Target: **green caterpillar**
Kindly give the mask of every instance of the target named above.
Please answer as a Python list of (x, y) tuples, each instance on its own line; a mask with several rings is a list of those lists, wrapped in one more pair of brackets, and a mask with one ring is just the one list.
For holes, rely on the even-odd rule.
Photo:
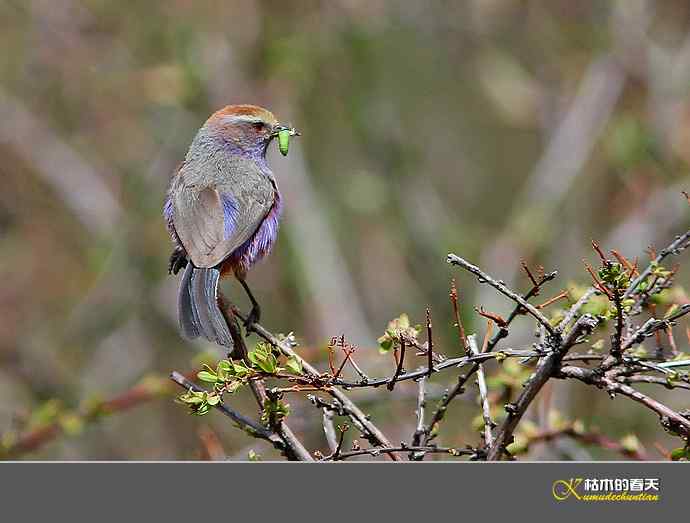
[(289, 139), (291, 134), (291, 129), (283, 129), (278, 132), (278, 141), (279, 149), (282, 155), (285, 156), (288, 154)]

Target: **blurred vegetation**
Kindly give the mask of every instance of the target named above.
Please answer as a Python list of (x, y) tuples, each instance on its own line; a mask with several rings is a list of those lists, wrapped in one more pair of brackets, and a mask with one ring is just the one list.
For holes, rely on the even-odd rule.
[[(581, 259), (591, 255), (590, 239), (644, 261), (647, 245), (661, 246), (690, 223), (680, 191), (687, 188), (690, 153), (690, 4), (684, 1), (642, 2), (487, 0), (412, 2), (338, 0), (329, 2), (215, 1), (0, 0), (0, 146), (3, 186), (0, 199), (0, 432), (11, 438), (31, 427), (46, 411), (73, 412), (96, 400), (116, 396), (148, 377), (199, 367), (199, 354), (215, 347), (184, 342), (178, 335), (175, 313), (176, 280), (165, 273), (170, 244), (160, 214), (167, 178), (184, 155), (194, 133), (212, 111), (230, 103), (257, 103), (303, 132), (287, 160), (271, 150), (271, 162), (285, 196), (287, 212), (276, 250), (248, 279), (265, 310), (262, 322), (275, 332), (295, 332), (305, 358), (326, 367), (328, 339), (341, 334), (359, 346), (359, 361), (383, 374), (394, 366), (381, 367), (376, 342), (390, 319), (406, 311), (413, 323), (422, 323), (427, 304), (433, 310), (438, 347), (450, 355), (459, 353), (448, 300), (450, 273), (444, 257), (451, 250), (522, 289), (519, 259), (560, 271), (562, 281), (588, 282)], [(87, 426), (65, 421), (72, 437), (58, 438), (28, 456), (39, 459), (188, 459), (201, 457), (207, 427), (172, 404), (173, 393)], [(667, 444), (652, 415), (577, 387), (556, 384), (549, 400), (569, 419), (580, 419), (616, 439), (634, 432), (644, 447)], [(389, 399), (385, 392), (352, 394), (395, 440), (406, 439), (413, 432), (414, 385), (402, 384)], [(250, 449), (269, 459), (272, 453), (213, 414), (204, 419), (228, 455), (245, 460)], [(465, 327), (471, 332), (485, 328), (471, 308), (475, 303), (503, 313), (511, 304), (489, 301), (472, 278), (458, 277)], [(460, 400), (440, 436), (457, 446), (474, 437), (475, 402)], [(291, 405), (291, 426), (311, 449), (324, 448), (322, 428), (301, 414), (314, 407), (297, 402)], [(569, 449), (530, 446), (531, 459), (583, 456)], [(251, 396), (238, 394), (236, 408), (257, 415)], [(532, 332), (513, 333), (510, 344), (530, 344)], [(557, 140), (569, 117), (575, 130)], [(682, 270), (677, 282), (688, 287), (689, 271)], [(681, 398), (669, 392), (666, 401), (678, 408)], [(230, 296), (242, 296), (237, 285), (227, 283)], [(589, 448), (591, 458), (614, 456)], [(436, 377), (437, 397), (446, 384)]]

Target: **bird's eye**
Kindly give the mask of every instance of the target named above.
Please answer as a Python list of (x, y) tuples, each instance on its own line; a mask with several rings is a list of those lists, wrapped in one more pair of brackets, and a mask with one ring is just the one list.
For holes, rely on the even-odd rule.
[(265, 126), (265, 123), (263, 122), (256, 122), (252, 124), (255, 130), (260, 131), (264, 130)]

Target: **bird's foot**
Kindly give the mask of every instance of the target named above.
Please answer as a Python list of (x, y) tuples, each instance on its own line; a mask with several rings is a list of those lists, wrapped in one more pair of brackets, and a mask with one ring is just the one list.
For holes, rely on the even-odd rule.
[(259, 323), (261, 314), (260, 306), (256, 305), (252, 309), (244, 322), (244, 325), (246, 329), (246, 334), (247, 336), (253, 332), (255, 332), (255, 324)]
[(184, 250), (179, 248), (175, 248), (170, 256), (169, 262), (168, 269), (169, 274), (176, 274), (187, 265), (188, 261)]

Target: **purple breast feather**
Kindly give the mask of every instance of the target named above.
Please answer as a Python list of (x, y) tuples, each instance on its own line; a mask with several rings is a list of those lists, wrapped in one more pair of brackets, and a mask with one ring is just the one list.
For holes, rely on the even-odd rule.
[(251, 266), (260, 260), (269, 253), (277, 237), (280, 217), (282, 212), (282, 203), (279, 193), (276, 191), (273, 205), (254, 234), (231, 254), (229, 262), (238, 273), (245, 274)]

